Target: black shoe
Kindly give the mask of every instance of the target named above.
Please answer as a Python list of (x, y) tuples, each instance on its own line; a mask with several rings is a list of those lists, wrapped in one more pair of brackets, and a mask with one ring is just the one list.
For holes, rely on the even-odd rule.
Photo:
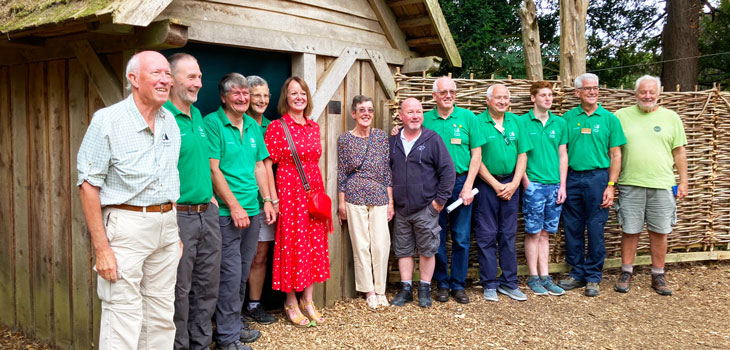
[(270, 314), (264, 311), (260, 305), (250, 310), (246, 306), (242, 313), (248, 320), (251, 320), (263, 325), (274, 323), (276, 320), (276, 318)]
[(261, 335), (260, 331), (253, 329), (252, 329), (245, 328), (241, 330), (240, 341), (244, 343), (251, 343), (256, 341)]
[(215, 349), (216, 350), (251, 350), (253, 349), (249, 346), (245, 345), (238, 341), (233, 342), (229, 344), (223, 345), (216, 344)]
[(441, 302), (447, 302), (449, 298), (449, 289), (447, 288), (438, 288), (436, 293), (435, 300)]
[(586, 286), (586, 282), (577, 280), (571, 276), (566, 279), (562, 280), (559, 281), (558, 285), (566, 291)]
[(432, 305), (430, 284), (420, 284), (418, 288), (418, 294), (419, 306), (422, 307), (431, 307)]
[(463, 289), (459, 289), (461, 290), (454, 290), (452, 293), (453, 299), (457, 302), (463, 304), (468, 304), (470, 301), (468, 296)]
[(405, 304), (413, 301), (413, 295), (412, 286), (413, 285), (401, 282), (401, 290), (397, 294), (391, 301), (390, 304), (396, 306), (404, 306)]

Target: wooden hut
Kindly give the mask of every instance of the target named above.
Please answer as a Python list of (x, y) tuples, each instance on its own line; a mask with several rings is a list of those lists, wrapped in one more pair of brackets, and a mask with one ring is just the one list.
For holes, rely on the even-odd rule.
[[(355, 94), (367, 94), (376, 98), (376, 126), (389, 129), (390, 119), (386, 101), (394, 96), (395, 82), (392, 74), (398, 67), (403, 73), (437, 69), (442, 57), (458, 68), (462, 63), (437, 0), (220, 0), (8, 0), (0, 2), (0, 143), (0, 313), (0, 322), (23, 330), (62, 349), (87, 349), (96, 345), (99, 307), (96, 297), (93, 258), (76, 188), (76, 153), (93, 111), (123, 99), (124, 66), (130, 56), (143, 49), (187, 51), (198, 57), (205, 77), (199, 105), (215, 108), (219, 102), (215, 86), (221, 75), (232, 70), (267, 77), (274, 95), (288, 75), (301, 75), (312, 88), (313, 117), (321, 124), (325, 154), (321, 163), (328, 193), (336, 199), (336, 137), (348, 127), (348, 103)], [(355, 295), (349, 237), (338, 230), (329, 238), (333, 278), (315, 291), (320, 305)]]

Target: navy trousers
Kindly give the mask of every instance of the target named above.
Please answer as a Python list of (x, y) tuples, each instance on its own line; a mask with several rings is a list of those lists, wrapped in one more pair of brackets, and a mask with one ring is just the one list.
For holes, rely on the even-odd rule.
[[(440, 237), (440, 244), (436, 256), (436, 264), (433, 279), (437, 281), (439, 288), (445, 288), (453, 290), (464, 290), (468, 267), (468, 253), (470, 245), (471, 233), (471, 221), (473, 204), (466, 206), (462, 205), (450, 213), (447, 213), (445, 209), (441, 211), (439, 218), (439, 224), (441, 228)], [(465, 174), (456, 178), (454, 188), (450, 199), (446, 202), (445, 206), (449, 205), (458, 199), (466, 179), (467, 175)], [(451, 273), (449, 277), (448, 260), (446, 249), (446, 240), (450, 230), (452, 244), (451, 269)]]
[[(493, 188), (481, 179), (477, 179), (475, 182), (479, 192), (476, 199), (474, 221), (476, 241), (478, 246), (478, 254), (480, 282), (485, 289), (496, 289), (500, 284), (510, 289), (518, 288), (517, 269), (517, 260), (515, 246), (515, 239), (517, 228), (517, 216), (520, 193), (519, 188), (508, 202), (499, 198)], [(499, 255), (499, 266), (502, 270), (501, 277), (497, 280), (497, 251)], [(512, 176), (500, 182), (507, 183), (512, 181)]]
[(571, 266), (570, 276), (579, 281), (594, 282), (600, 282), (602, 278), (602, 270), (606, 253), (604, 237), (604, 227), (608, 218), (609, 208), (601, 208), (604, 192), (608, 182), (608, 169), (598, 169), (586, 171), (575, 171), (571, 169), (568, 173), (566, 186), (567, 198), (564, 204), (562, 214), (566, 243), (566, 263)]

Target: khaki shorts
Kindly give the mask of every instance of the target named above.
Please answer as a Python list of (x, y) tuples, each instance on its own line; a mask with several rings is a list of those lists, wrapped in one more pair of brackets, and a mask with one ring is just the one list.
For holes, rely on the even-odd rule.
[(413, 256), (417, 247), (420, 256), (430, 257), (435, 255), (439, 247), (440, 238), (439, 213), (431, 203), (421, 210), (408, 216), (403, 216), (396, 213), (393, 231), (393, 248), (394, 254), (397, 258)]
[(619, 199), (615, 206), (618, 215), (618, 221), (621, 226), (623, 233), (630, 234), (637, 234), (642, 231), (645, 222), (649, 231), (662, 234), (667, 234), (672, 232), (672, 227), (677, 223), (676, 206), (676, 201), (671, 189), (657, 189), (624, 185), (618, 185), (620, 193)]

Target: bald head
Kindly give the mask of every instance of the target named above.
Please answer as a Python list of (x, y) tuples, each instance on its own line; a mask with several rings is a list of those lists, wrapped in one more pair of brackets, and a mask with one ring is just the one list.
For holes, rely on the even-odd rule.
[(418, 132), (421, 128), (423, 120), (423, 109), (421, 103), (417, 99), (413, 98), (408, 98), (402, 102), (401, 107), (399, 113), (399, 117), (403, 124), (405, 132)]
[(152, 108), (159, 108), (167, 101), (172, 83), (172, 77), (169, 64), (166, 58), (161, 54), (155, 51), (144, 51), (134, 55), (130, 60), (127, 66), (127, 78), (136, 102)]

